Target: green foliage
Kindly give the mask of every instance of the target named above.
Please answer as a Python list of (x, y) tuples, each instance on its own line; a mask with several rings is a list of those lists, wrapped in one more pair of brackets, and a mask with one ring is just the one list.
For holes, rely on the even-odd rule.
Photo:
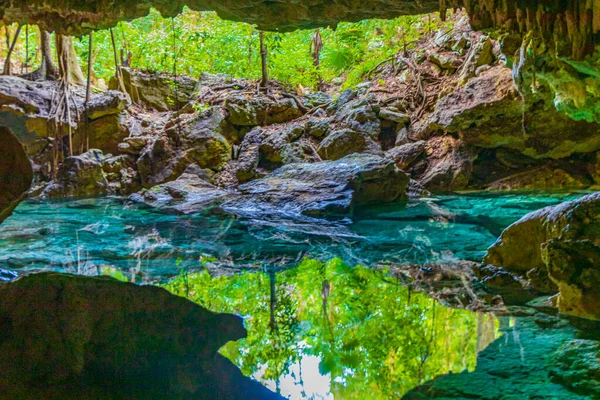
[[(258, 33), (252, 25), (222, 20), (213, 12), (196, 12), (186, 9), (174, 19), (163, 18), (156, 10), (151, 10), (149, 16), (129, 22), (121, 22), (114, 30), (120, 57), (126, 58), (128, 51), (132, 56), (132, 66), (147, 71), (186, 74), (198, 78), (202, 72), (223, 73), (240, 78), (259, 79), (261, 70)], [(435, 15), (431, 17), (410, 16), (389, 20), (366, 20), (356, 23), (342, 23), (335, 29), (320, 29), (323, 45), (320, 68), (316, 67), (311, 56), (313, 30), (300, 30), (288, 33), (266, 32), (265, 38), (268, 49), (269, 76), (291, 85), (314, 89), (318, 87), (321, 79), (325, 84), (340, 76), (346, 78), (344, 88), (352, 87), (361, 82), (365, 75), (377, 64), (402, 50), (405, 44), (411, 48), (416, 40), (429, 32), (446, 26)], [(97, 77), (107, 81), (114, 73), (114, 59), (109, 31), (94, 32), (94, 70)], [(87, 68), (88, 52), (88, 41), (85, 37), (75, 41), (75, 46), (85, 73)], [(22, 31), (15, 57), (16, 61), (24, 61), (24, 34)], [(31, 52), (36, 52), (38, 45), (38, 29), (30, 29)]]
[[(331, 384), (330, 391), (336, 398), (351, 399), (379, 399), (398, 398), (417, 385), (440, 374), (471, 369), (475, 367), (478, 315), (470, 312), (442, 307), (422, 293), (409, 293), (408, 289), (398, 284), (388, 273), (359, 266), (352, 268), (335, 259), (327, 263), (306, 259), (296, 268), (275, 275), (275, 294), (277, 301), (274, 314), (275, 330), (271, 327), (270, 296), (271, 281), (267, 273), (249, 273), (227, 277), (212, 277), (206, 272), (178, 277), (165, 287), (171, 291), (215, 311), (240, 314), (245, 318), (248, 337), (241, 341), (229, 343), (221, 352), (239, 366), (246, 375), (256, 377), (263, 382), (274, 381), (278, 385), (282, 377), (294, 373), (294, 367), (306, 356), (318, 356), (320, 374), (329, 376)], [(296, 383), (303, 379), (296, 376)]]

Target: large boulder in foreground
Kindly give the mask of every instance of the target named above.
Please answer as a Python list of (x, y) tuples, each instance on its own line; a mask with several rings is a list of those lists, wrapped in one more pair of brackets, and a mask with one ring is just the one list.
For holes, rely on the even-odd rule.
[(278, 169), (264, 178), (239, 186), (240, 195), (225, 202), (222, 207), (225, 211), (240, 215), (281, 215), (296, 216), (300, 215), (349, 214), (355, 206), (378, 203), (389, 203), (405, 198), (409, 177), (394, 165), (394, 161), (374, 155), (362, 154), (355, 154), (336, 161), (327, 161), (315, 163), (305, 163), (289, 164)]
[[(600, 320), (600, 193), (594, 193), (577, 200), (542, 209), (527, 215), (507, 228), (494, 245), (490, 247), (484, 260), (485, 263), (503, 268), (520, 276), (526, 276), (530, 279), (532, 287), (546, 293), (559, 292), (558, 305), (562, 313)], [(556, 286), (548, 285), (548, 277)]]
[(0, 284), (0, 382), (4, 398), (53, 398), (70, 399), (93, 398), (213, 398), (218, 399), (279, 398), (242, 375), (216, 352), (229, 341), (246, 337), (240, 317), (214, 313), (158, 287), (129, 284), (106, 277), (102, 278), (65, 275), (52, 273), (42, 273), (24, 277), (13, 282)]
[(9, 216), (14, 209), (25, 196), (30, 187), (33, 177), (33, 173), (31, 163), (18, 139), (14, 136), (10, 130), (4, 127), (0, 127), (0, 223)]

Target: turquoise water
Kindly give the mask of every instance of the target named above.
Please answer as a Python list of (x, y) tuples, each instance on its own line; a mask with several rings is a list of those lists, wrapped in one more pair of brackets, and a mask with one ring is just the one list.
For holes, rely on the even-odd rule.
[[(441, 196), (355, 211), (351, 219), (321, 219), (241, 218), (215, 209), (194, 215), (170, 215), (119, 199), (98, 199), (50, 203), (28, 202), (21, 204), (12, 217), (0, 226), (0, 268), (18, 272), (48, 270), (95, 275), (103, 272), (129, 281), (163, 283), (167, 289), (214, 311), (237, 314), (244, 317), (248, 338), (227, 344), (220, 351), (247, 375), (288, 399), (383, 399), (414, 398), (410, 391), (433, 379), (451, 392), (476, 391), (483, 386), (496, 399), (509, 389), (514, 398), (567, 399), (586, 399), (596, 391), (588, 378), (573, 378), (573, 385), (588, 385), (576, 390), (550, 382), (548, 356), (581, 335), (579, 331), (563, 322), (548, 330), (548, 316), (541, 319), (545, 328), (537, 327), (537, 318), (494, 315), (444, 307), (424, 293), (414, 293), (393, 276), (370, 266), (480, 259), (505, 227), (529, 212), (581, 196), (577, 194), (514, 194), (496, 195), (475, 193), (452, 196)], [(584, 327), (587, 336), (595, 332), (592, 343), (597, 343), (600, 327)], [(576, 362), (591, 362), (585, 353)], [(233, 273), (248, 270), (257, 273)]]
[(205, 260), (211, 259), (220, 271), (257, 268), (266, 265), (284, 268), (295, 265), (304, 257), (326, 260), (337, 257), (350, 265), (374, 266), (381, 263), (409, 263), (444, 262), (456, 259), (479, 260), (504, 228), (530, 211), (571, 199), (578, 195), (529, 195), (523, 194), (507, 195), (472, 194), (456, 196), (443, 196), (357, 211), (353, 217), (335, 221), (307, 218), (300, 220), (241, 218), (212, 210), (196, 215), (168, 215), (118, 199), (102, 199), (47, 203), (27, 202), (20, 205), (12, 217), (0, 226), (0, 268), (21, 271), (51, 270), (96, 275), (104, 267), (116, 268), (137, 282), (164, 281), (184, 270), (192, 272), (202, 269)]

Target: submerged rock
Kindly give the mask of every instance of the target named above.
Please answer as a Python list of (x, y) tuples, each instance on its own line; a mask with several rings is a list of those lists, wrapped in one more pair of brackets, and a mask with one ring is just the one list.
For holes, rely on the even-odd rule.
[(33, 177), (33, 172), (30, 160), (25, 153), (24, 148), (10, 130), (4, 127), (0, 127), (0, 223), (11, 214), (14, 209), (24, 198), (31, 185)]
[[(600, 193), (595, 193), (577, 200), (542, 209), (527, 215), (507, 228), (494, 245), (490, 247), (483, 262), (500, 267), (519, 275), (529, 277), (531, 286), (546, 293), (559, 293), (558, 302), (559, 309), (564, 313), (591, 319), (600, 319), (600, 240)], [(547, 286), (545, 276), (549, 277), (555, 285)]]
[(249, 398), (279, 398), (257, 384), (244, 377), (216, 352), (226, 343), (246, 336), (242, 321), (238, 316), (214, 313), (158, 287), (129, 284), (109, 278), (96, 278), (48, 273), (25, 276), (11, 283), (0, 284), (0, 384), (5, 398), (61, 398), (65, 399), (130, 397), (139, 398), (210, 398), (238, 399)]
[(290, 164), (278, 169), (264, 178), (250, 182), (239, 187), (240, 196), (227, 201), (221, 206), (225, 211), (243, 215), (250, 214), (254, 215), (285, 214), (293, 217), (303, 214), (313, 215), (330, 214), (349, 214), (355, 206), (379, 203), (389, 203), (405, 198), (409, 177), (395, 166), (393, 161), (375, 155), (355, 154), (338, 160), (313, 163)]

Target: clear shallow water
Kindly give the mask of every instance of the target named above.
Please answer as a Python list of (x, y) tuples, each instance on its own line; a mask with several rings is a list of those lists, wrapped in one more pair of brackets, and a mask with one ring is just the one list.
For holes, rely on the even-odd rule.
[(217, 259), (217, 267), (257, 269), (265, 265), (294, 266), (304, 257), (328, 260), (337, 256), (349, 265), (372, 266), (383, 262), (400, 263), (442, 262), (456, 259), (479, 260), (504, 228), (530, 211), (578, 197), (574, 195), (471, 195), (445, 196), (356, 211), (354, 218), (334, 221), (313, 219), (295, 220), (241, 218), (211, 211), (195, 215), (169, 215), (116, 199), (102, 199), (49, 203), (26, 202), (19, 206), (13, 216), (0, 226), (0, 268), (26, 271), (49, 270), (97, 275), (102, 268), (116, 268), (134, 281), (165, 281), (182, 271), (200, 271), (207, 259)]

